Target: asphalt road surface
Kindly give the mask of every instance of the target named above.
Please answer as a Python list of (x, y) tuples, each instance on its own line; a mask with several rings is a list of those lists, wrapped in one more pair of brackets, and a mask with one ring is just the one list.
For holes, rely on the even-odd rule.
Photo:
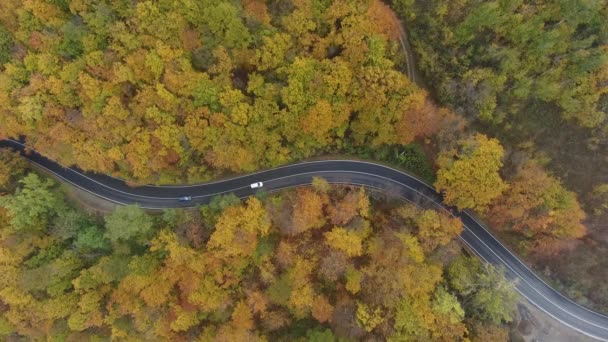
[[(313, 176), (324, 177), (329, 183), (359, 185), (378, 190), (396, 198), (401, 197), (421, 206), (447, 210), (461, 219), (465, 229), (459, 238), (483, 260), (499, 267), (504, 267), (507, 277), (515, 280), (515, 288), (534, 305), (563, 324), (583, 334), (604, 341), (608, 341), (608, 317), (579, 305), (565, 297), (545, 283), (499, 241), (478, 221), (466, 211), (459, 211), (443, 204), (441, 196), (435, 189), (416, 178), (400, 171), (381, 165), (367, 162), (347, 160), (324, 160), (298, 163), (224, 180), (195, 185), (177, 186), (157, 186), (149, 185), (130, 187), (124, 181), (104, 175), (81, 171), (75, 168), (65, 168), (33, 151), (26, 152), (26, 148), (21, 142), (13, 140), (0, 140), (0, 147), (11, 148), (22, 153), (29, 161), (49, 171), (66, 182), (102, 198), (120, 204), (137, 204), (143, 208), (154, 209), (189, 207), (206, 203), (215, 195), (233, 193), (240, 197), (253, 196), (257, 191), (268, 192), (310, 184)], [(260, 189), (250, 189), (250, 183), (263, 182), (264, 186)], [(180, 196), (192, 196), (192, 201), (184, 203), (178, 200)]]

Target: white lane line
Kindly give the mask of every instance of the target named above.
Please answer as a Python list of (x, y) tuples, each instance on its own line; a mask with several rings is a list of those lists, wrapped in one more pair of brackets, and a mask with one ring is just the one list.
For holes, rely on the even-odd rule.
[[(582, 330), (568, 323), (563, 321), (539, 305), (528, 296), (511, 281), (510, 285), (529, 302), (554, 319), (564, 325), (586, 336), (597, 339), (601, 341), (608, 341), (608, 340)], [(459, 239), (463, 242), (480, 258), (489, 265), (496, 271), (496, 266), (485, 258), (485, 257), (470, 244), (459, 235)], [(375, 189), (383, 193), (386, 189), (374, 186), (357, 183), (333, 181), (328, 181), (329, 183), (336, 184), (341, 184), (361, 186), (368, 188)], [(290, 186), (283, 188), (270, 190), (269, 193), (277, 192), (289, 188), (293, 188), (309, 186), (312, 183), (308, 183), (299, 185)], [(399, 198), (415, 205), (417, 204), (400, 194)], [(450, 211), (441, 206), (441, 208), (451, 214)], [(240, 198), (243, 199), (251, 196), (244, 196)], [(481, 241), (474, 233), (472, 234), (477, 237), (477, 239)], [(523, 280), (519, 276), (518, 280)], [(432, 201), (436, 204), (438, 203)]]
[[(515, 274), (533, 290), (536, 292), (547, 301), (567, 314), (578, 319), (583, 322), (597, 327), (604, 330), (608, 330), (608, 328), (589, 321), (577, 315), (566, 310), (566, 309), (555, 303), (548, 298), (524, 278), (521, 273), (516, 270), (491, 248), (468, 227), (465, 225), (468, 231), (478, 240), (508, 268)], [(381, 176), (376, 175), (363, 172), (349, 171), (320, 171), (323, 173), (350, 173), (366, 175), (387, 180), (396, 183), (417, 193), (447, 212), (453, 217), (458, 218), (440, 203), (429, 197), (425, 194), (405, 184), (395, 180)], [(282, 178), (286, 178), (291, 176), (280, 177)]]
[[(328, 159), (322, 160), (304, 161), (287, 164), (269, 169), (258, 171), (244, 175), (236, 176), (229, 178), (213, 181), (195, 184), (185, 185), (163, 185), (145, 184), (134, 182), (103, 173), (99, 174), (113, 179), (121, 181), (125, 183), (138, 185), (141, 187), (166, 188), (184, 188), (195, 187), (213, 184), (222, 183), (228, 181), (236, 180), (272, 171), (301, 165), (316, 164), (323, 164), (336, 162), (340, 162), (352, 164), (366, 164), (389, 169), (405, 175), (418, 181), (422, 184), (435, 192), (435, 189), (414, 175), (407, 174), (397, 169), (385, 165), (367, 161), (360, 160), (338, 159)], [(50, 160), (65, 169), (75, 173), (93, 181), (95, 181), (84, 174), (88, 171), (80, 172), (70, 167), (67, 167), (57, 162), (46, 157), (41, 153), (34, 149), (18, 141), (11, 139), (5, 139), (35, 152), (45, 158)], [(105, 185), (103, 186), (110, 187)]]
[(470, 218), (474, 221), (487, 233), (491, 236), (493, 240), (499, 244), (515, 259), (526, 269), (531, 273), (540, 281), (548, 287), (554, 290), (554, 292), (571, 303), (591, 313), (608, 319), (608, 316), (590, 309), (575, 302), (569, 298), (554, 289), (548, 284), (531, 269), (524, 263), (507, 247), (501, 243), (499, 239), (494, 236), (491, 231), (482, 224), (471, 214), (465, 210), (464, 213)]
[[(601, 341), (608, 341), (608, 340), (598, 336), (592, 334), (578, 328), (568, 323), (561, 320), (555, 316), (547, 310), (532, 300), (521, 290), (517, 286), (513, 286), (516, 291), (532, 304), (539, 309), (560, 323), (586, 336), (597, 339)], [(471, 245), (465, 240), (460, 237), (460, 238), (477, 256), (483, 260), (488, 264), (495, 269), (496, 267), (484, 257)], [(516, 279), (521, 279), (520, 277)]]
[[(474, 236), (493, 254), (507, 267), (517, 275), (518, 275), (521, 280), (527, 284), (536, 292), (541, 296), (546, 299), (546, 301), (552, 304), (556, 307), (560, 309), (567, 314), (579, 319), (584, 322), (597, 327), (604, 330), (608, 330), (608, 327), (604, 327), (595, 323), (587, 321), (586, 319), (582, 318), (577, 315), (566, 310), (566, 309), (555, 303), (548, 298), (535, 287), (531, 284), (517, 271), (491, 248), (468, 227), (465, 225), (468, 231)], [(411, 187), (398, 181), (383, 177), (382, 176), (372, 175), (372, 176), (386, 179), (394, 182), (410, 189), (416, 192), (425, 197), (436, 205), (443, 209), (447, 211), (451, 216), (456, 218), (456, 216), (454, 215), (441, 204), (437, 202), (433, 199)]]
[(34, 164), (40, 168), (49, 172), (61, 179), (67, 183), (77, 188), (87, 192), (101, 198), (117, 204), (124, 205), (128, 205), (128, 204), (111, 199), (98, 194), (76, 184), (65, 178), (64, 177), (34, 161), (30, 160), (29, 161), (29, 162)]
[[(554, 303), (523, 278), (521, 274), (514, 269), (507, 263), (491, 248), (471, 230), (467, 228), (471, 234), (472, 234), (496, 256), (499, 260), (516, 274), (535, 291), (549, 302), (566, 313), (582, 321), (605, 330), (608, 329), (588, 321), (574, 314), (567, 311), (560, 306)], [(331, 173), (342, 172), (368, 175), (374, 177), (385, 179), (399, 184), (410, 189), (426, 198), (443, 209), (449, 212), (443, 205), (437, 202), (421, 192), (400, 182), (384, 177), (363, 172), (353, 171), (316, 171), (297, 174), (276, 178), (268, 181), (270, 181), (314, 173)], [(351, 163), (363, 163), (393, 170), (400, 174), (417, 180), (431, 190), (436, 193), (436, 190), (424, 182), (399, 170), (386, 166), (374, 163), (362, 161), (363, 162), (354, 162), (346, 160), (324, 160), (322, 161), (316, 161), (300, 163), (299, 164), (320, 163), (332, 162), (337, 161)], [(162, 198), (136, 195), (124, 192), (103, 184), (80, 173), (70, 168), (66, 168), (73, 172), (107, 188), (126, 194), (144, 198), (163, 199), (178, 199), (176, 198)], [(594, 314), (599, 314), (575, 303), (552, 288), (530, 270), (532, 274), (549, 288), (562, 297)], [(241, 187), (230, 190), (202, 196), (197, 196), (197, 198), (211, 196), (228, 192), (232, 192), (247, 187)], [(76, 187), (81, 188), (63, 177), (37, 163), (36, 164), (58, 176)], [(97, 196), (116, 203), (125, 204), (120, 202), (103, 197), (85, 189), (83, 189)], [(473, 220), (483, 229), (487, 232), (487, 229), (482, 225), (473, 217), (465, 212)], [(520, 260), (505, 247), (506, 250), (518, 261)], [(166, 209), (164, 208), (141, 207), (148, 209)], [(233, 178), (234, 179), (244, 178), (252, 174)], [(503, 248), (505, 246), (490, 234)], [(293, 164), (280, 167), (276, 169), (297, 165)], [(259, 174), (268, 171), (267, 170), (254, 173)], [(525, 264), (519, 263), (529, 270)], [(220, 183), (227, 180), (215, 182), (214, 183)], [(20, 145), (25, 147), (25, 145), (17, 142)], [(568, 326), (565, 322), (558, 320)]]
[[(146, 187), (167, 188), (176, 188), (197, 187), (209, 184), (215, 184), (231, 180), (236, 180), (250, 176), (297, 165), (316, 164), (321, 164), (329, 162), (344, 162), (356, 164), (362, 163), (376, 166), (392, 170), (408, 177), (413, 178), (433, 192), (437, 193), (437, 190), (425, 182), (415, 176), (405, 173), (400, 170), (385, 165), (364, 161), (355, 161), (336, 159), (329, 159), (331, 160), (312, 161), (289, 164), (267, 170), (260, 171), (246, 175), (210, 182), (194, 185), (167, 186), (147, 185), (141, 185)], [(470, 215), (467, 211), (463, 211), (495, 240), (499, 244), (525, 268), (544, 284), (551, 289), (562, 298), (592, 314), (608, 319), (608, 316), (590, 309), (575, 302), (558, 291), (555, 290), (540, 277), (523, 262), (507, 247), (498, 239), (483, 225), (472, 215)], [(56, 163), (64, 168), (105, 187), (121, 193), (142, 198), (146, 198), (159, 199), (159, 197), (154, 197), (139, 195), (122, 191), (111, 187), (97, 181), (73, 169)], [(24, 147), (28, 149), (27, 145), (12, 139), (7, 139)], [(108, 175), (105, 176), (126, 182), (126, 180)], [(163, 198), (170, 200), (178, 200), (178, 198)], [(242, 188), (237, 188), (228, 192), (237, 190)], [(219, 192), (218, 195), (227, 192)], [(204, 196), (196, 196), (200, 198)], [(34, 151), (37, 150), (29, 148)]]

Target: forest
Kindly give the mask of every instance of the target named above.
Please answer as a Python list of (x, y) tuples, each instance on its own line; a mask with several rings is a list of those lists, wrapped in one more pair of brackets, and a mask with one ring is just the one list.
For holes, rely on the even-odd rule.
[[(573, 299), (607, 312), (608, 286), (598, 280), (608, 278), (608, 234), (603, 223), (608, 219), (608, 5), (604, 2), (548, 0), (539, 1), (405, 0), (213, 0), (4, 0), (0, 2), (0, 138), (26, 136), (28, 145), (61, 164), (120, 177), (134, 184), (196, 183), (332, 154), (381, 161), (422, 177), (442, 192), (446, 204), (473, 211), (522, 258)], [(315, 186), (242, 201), (228, 195), (193, 211), (167, 211), (155, 216), (136, 207), (124, 207), (102, 216), (89, 215), (67, 200), (57, 183), (28, 169), (24, 161), (8, 151), (0, 151), (0, 267), (5, 275), (0, 286), (0, 334), (40, 340), (52, 335), (60, 338), (215, 340), (460, 340), (508, 339), (504, 323), (511, 321), (515, 299), (501, 273), (465, 255), (454, 239), (463, 227), (445, 214), (392, 201), (357, 188), (332, 187), (317, 179)], [(406, 31), (429, 90), (408, 79), (402, 43)]]
[[(394, 8), (406, 23), (410, 39), (418, 57), (418, 63), (436, 100), (470, 121), (477, 131), (499, 138), (506, 150), (502, 175), (512, 186), (494, 206), (505, 215), (486, 215), (496, 230), (512, 229), (534, 239), (535, 248), (555, 248), (546, 244), (545, 229), (555, 225), (546, 221), (530, 219), (530, 213), (541, 208), (548, 210), (576, 201), (574, 193), (550, 199), (551, 183), (558, 180), (575, 192), (582, 207), (567, 215), (577, 221), (584, 217), (588, 235), (582, 240), (563, 239), (562, 247), (547, 255), (528, 258), (537, 269), (546, 271), (548, 280), (582, 303), (608, 312), (608, 287), (601, 285), (608, 276), (608, 231), (605, 224), (608, 220), (608, 93), (608, 6), (607, 2), (546, 0), (538, 1), (499, 1), (395, 0)], [(525, 253), (530, 243), (506, 231), (502, 237), (511, 241), (511, 246)], [(550, 173), (548, 178), (536, 169), (540, 166), (532, 164), (540, 164)], [(566, 217), (554, 217), (550, 220), (569, 221)], [(531, 188), (525, 182), (534, 182), (536, 189)], [(528, 203), (511, 207), (522, 200)]]
[(400, 58), (396, 36), (398, 19), (382, 2), (312, 1), (275, 2), (245, 1), (241, 4), (229, 1), (82, 1), (10, 0), (0, 3), (0, 36), (6, 47), (0, 57), (5, 63), (0, 74), (0, 110), (3, 120), (0, 134), (7, 136), (27, 135), (30, 146), (65, 164), (116, 175), (142, 182), (165, 183), (208, 180), (221, 173), (251, 171), (309, 157), (322, 152), (352, 150), (358, 147), (406, 144), (436, 132), (442, 121), (450, 120), (450, 114), (436, 108), (423, 90), (416, 87), (395, 67)]
[(73, 206), (55, 182), (28, 169), (27, 163), (12, 154), (5, 156), (19, 172), (10, 176), (0, 203), (0, 271), (3, 275), (0, 281), (0, 335), (42, 339), (52, 337), (56, 340), (104, 340), (108, 338), (124, 340), (221, 341), (344, 341), (356, 339), (456, 341), (461, 340), (486, 341), (487, 335), (506, 341), (508, 331), (502, 324), (511, 320), (517, 298), (512, 287), (499, 270), (461, 253), (461, 246), (455, 239), (462, 229), (462, 223), (448, 213), (420, 208), (354, 187), (331, 186), (321, 178), (315, 179), (312, 186), (240, 201), (234, 194), (217, 197), (208, 205), (192, 210), (171, 209), (152, 216), (136, 206), (122, 206), (103, 216), (92, 216)]

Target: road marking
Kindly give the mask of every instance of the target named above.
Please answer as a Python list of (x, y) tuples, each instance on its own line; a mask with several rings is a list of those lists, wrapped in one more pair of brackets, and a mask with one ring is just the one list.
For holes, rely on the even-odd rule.
[[(334, 162), (361, 163), (373, 165), (394, 171), (403, 176), (408, 177), (417, 181), (422, 185), (431, 190), (437, 195), (437, 191), (429, 185), (417, 178), (401, 171), (384, 165), (364, 161), (360, 161), (355, 162), (347, 160), (323, 160), (321, 161), (312, 161), (282, 166), (274, 169), (266, 170), (247, 175), (235, 177), (230, 179), (207, 183), (200, 185), (180, 186), (174, 188), (195, 187), (204, 187), (205, 185), (221, 183), (230, 180), (236, 180), (253, 175), (271, 171), (273, 170), (305, 164)], [(390, 181), (401, 185), (405, 188), (407, 188), (422, 196), (442, 209), (447, 211), (451, 216), (456, 217), (442, 204), (436, 201), (420, 191), (393, 179), (369, 173), (357, 171), (347, 171), (325, 170), (323, 171), (314, 171), (295, 174), (271, 179), (266, 182), (272, 182), (277, 180), (309, 174), (330, 173), (347, 173), (360, 174)], [(533, 290), (548, 302), (563, 311), (567, 314), (589, 324), (605, 330), (608, 329), (588, 321), (568, 311), (553, 302), (544, 295), (535, 287), (531, 284), (517, 271), (510, 265), (481, 239), (469, 228), (465, 226), (469, 232), (507, 267)], [(493, 239), (502, 247), (522, 266), (531, 273), (533, 277), (540, 281), (548, 288), (561, 297), (593, 314), (606, 317), (574, 302), (557, 291), (548, 285), (522, 262), (507, 248), (486, 229), (477, 219), (466, 211), (462, 212), (478, 225)], [(167, 198), (144, 196), (125, 192), (99, 182), (71, 168), (63, 168), (69, 170), (77, 175), (88, 179), (111, 190), (135, 197), (157, 199), (178, 199), (176, 198)], [(32, 160), (29, 161), (48, 171), (72, 185), (99, 197), (115, 203), (124, 205), (125, 203), (110, 199), (93, 192), (74, 183), (53, 171)], [(574, 327), (567, 323), (557, 318), (533, 301), (521, 291), (517, 289), (527, 300), (552, 317), (563, 324), (592, 338), (603, 339)], [(231, 192), (248, 187), (244, 186), (221, 192), (214, 194), (210, 194), (194, 197), (199, 198), (212, 196), (223, 193)], [(465, 240), (461, 237), (459, 238), (463, 241), (485, 261), (488, 262), (482, 255)], [(376, 187), (362, 184), (343, 182), (330, 182), (336, 184), (351, 184), (360, 185), (369, 188), (378, 188)], [(142, 207), (148, 209), (165, 209), (161, 208)], [(282, 189), (271, 190), (273, 193)], [(172, 188), (167, 186), (154, 186), (159, 187)], [(23, 144), (15, 142), (22, 146), (27, 147)]]

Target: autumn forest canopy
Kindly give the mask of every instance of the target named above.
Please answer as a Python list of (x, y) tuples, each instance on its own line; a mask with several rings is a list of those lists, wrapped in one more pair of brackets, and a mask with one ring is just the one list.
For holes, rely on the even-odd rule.
[(5, 44), (2, 61), (0, 110), (3, 118), (2, 133), (8, 136), (27, 135), (32, 146), (65, 164), (75, 164), (85, 169), (115, 174), (146, 182), (204, 181), (219, 171), (249, 171), (302, 159), (324, 151), (341, 150), (353, 146), (375, 146), (407, 143), (435, 132), (446, 113), (440, 113), (429, 101), (425, 92), (412, 84), (395, 66), (401, 59), (396, 38), (398, 20), (388, 7), (380, 2), (306, 1), (280, 2), (245, 1), (241, 4), (233, 1), (34, 1), (2, 1), (0, 34)]
[(49, 336), (60, 339), (179, 340), (224, 341), (258, 341), (270, 340), (332, 341), (368, 338), (403, 340), (459, 340), (465, 337), (506, 336), (507, 332), (500, 323), (511, 321), (516, 298), (510, 285), (500, 272), (474, 258), (460, 255), (460, 245), (454, 240), (462, 230), (462, 223), (447, 212), (420, 208), (367, 193), (363, 189), (351, 187), (332, 187), (322, 179), (315, 179), (314, 186), (242, 201), (233, 195), (214, 198), (210, 204), (193, 211), (169, 210), (153, 216), (134, 206), (120, 207), (99, 219), (74, 209), (54, 182), (43, 179), (26, 169), (27, 163), (13, 162), (20, 170), (18, 190), (2, 198), (0, 247), (1, 299), (0, 335), (37, 339)]
[[(61, 164), (120, 177), (134, 183), (174, 184), (202, 182), (329, 154), (376, 160), (420, 176), (442, 193), (446, 204), (473, 211), (507, 244), (535, 268), (543, 269), (560, 290), (584, 304), (608, 311), (608, 286), (598, 287), (588, 274), (607, 277), (608, 235), (591, 224), (608, 218), (608, 161), (602, 155), (608, 145), (608, 7), (605, 2), (568, 1), (381, 0), (1, 0), (0, 5), (0, 138), (26, 136), (28, 145)], [(359, 188), (332, 186), (319, 177), (311, 187), (256, 196), (242, 201), (231, 195), (214, 198), (210, 204), (189, 211), (173, 210), (152, 214), (132, 205), (94, 214), (85, 213), (66, 190), (10, 151), (0, 150), (0, 326), (0, 337), (70, 340), (90, 339), (239, 341), (252, 340), (317, 341), (376, 340), (409, 341), (507, 340), (517, 298), (501, 271), (468, 256), (456, 239), (463, 225), (447, 212), (421, 207)], [(404, 72), (415, 61), (428, 89), (413, 83)], [(408, 60), (402, 40), (409, 37), (417, 60)], [(588, 165), (607, 170), (596, 177)], [(555, 266), (550, 260), (576, 260)], [(580, 177), (589, 182), (578, 188)], [(544, 142), (556, 140), (558, 148)]]

